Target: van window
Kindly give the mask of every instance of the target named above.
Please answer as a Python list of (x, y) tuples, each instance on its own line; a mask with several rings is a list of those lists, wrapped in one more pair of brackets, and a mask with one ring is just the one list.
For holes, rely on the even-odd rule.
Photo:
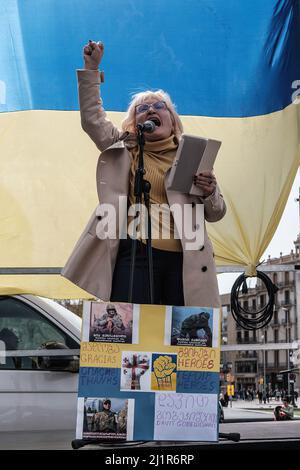
[[(73, 339), (54, 324), (33, 308), (20, 300), (10, 297), (2, 297), (0, 300), (0, 337), (1, 345), (8, 351), (18, 350), (29, 351), (45, 348), (45, 344), (51, 342), (50, 347), (48, 344), (48, 349), (51, 349), (51, 344), (55, 343), (59, 343), (67, 348), (74, 349), (78, 349), (79, 345)], [(17, 357), (6, 357), (5, 361), (1, 358), (0, 365), (0, 369), (9, 369), (13, 368), (22, 369), (37, 369), (37, 357)]]

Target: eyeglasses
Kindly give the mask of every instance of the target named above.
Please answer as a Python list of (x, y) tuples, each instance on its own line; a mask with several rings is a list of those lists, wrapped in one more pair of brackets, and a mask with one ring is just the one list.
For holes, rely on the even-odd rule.
[(136, 106), (136, 114), (141, 114), (147, 112), (150, 108), (151, 107), (156, 110), (166, 110), (167, 108), (167, 106), (165, 102), (163, 101), (157, 101), (151, 104), (145, 103), (140, 104)]

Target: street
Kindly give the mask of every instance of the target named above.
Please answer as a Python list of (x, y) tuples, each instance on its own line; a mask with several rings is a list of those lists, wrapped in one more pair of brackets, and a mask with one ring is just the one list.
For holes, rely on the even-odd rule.
[[(264, 441), (287, 442), (296, 440), (300, 450), (300, 417), (295, 417), (295, 420), (284, 422), (274, 422), (272, 411), (266, 411), (274, 408), (276, 402), (269, 405), (262, 406), (261, 410), (255, 410), (260, 406), (255, 402), (248, 402), (238, 401), (232, 403), (232, 408), (224, 408), (225, 419), (225, 423), (221, 424), (219, 429), (220, 433), (239, 433), (241, 438), (241, 442), (258, 442), (263, 443)], [(71, 443), (75, 436), (75, 429), (74, 431), (30, 432), (15, 432), (1, 433), (0, 438), (0, 450), (30, 449), (35, 450), (71, 450)], [(158, 442), (149, 442), (130, 447), (133, 449), (139, 446), (149, 448), (178, 447), (207, 447), (206, 443), (188, 442), (168, 443)], [(111, 449), (116, 447), (89, 445), (82, 448), (83, 450)], [(227, 445), (231, 442), (221, 439), (219, 445)], [(233, 449), (239, 447), (240, 443), (232, 443)], [(208, 444), (208, 446), (217, 446), (214, 444)], [(245, 422), (237, 422), (242, 420)]]

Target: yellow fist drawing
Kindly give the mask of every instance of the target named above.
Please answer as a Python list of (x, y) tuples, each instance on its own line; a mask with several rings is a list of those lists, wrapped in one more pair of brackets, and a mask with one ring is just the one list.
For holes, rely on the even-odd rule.
[(155, 360), (154, 363), (154, 371), (155, 375), (158, 379), (162, 379), (167, 377), (171, 375), (176, 367), (175, 363), (171, 362), (172, 360), (170, 356), (161, 356)]

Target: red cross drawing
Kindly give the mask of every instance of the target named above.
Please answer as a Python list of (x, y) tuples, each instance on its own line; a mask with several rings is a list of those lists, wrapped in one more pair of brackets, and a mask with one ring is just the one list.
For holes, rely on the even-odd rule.
[[(132, 373), (131, 382), (131, 390), (141, 389), (140, 388), (140, 376), (144, 374), (149, 368), (149, 362), (144, 358), (139, 358), (139, 354), (133, 354), (132, 358), (132, 362), (131, 363), (127, 357), (124, 358), (122, 366), (124, 369), (129, 368), (127, 369), (131, 369)], [(137, 373), (137, 369), (142, 369), (141, 373), (139, 374)]]

